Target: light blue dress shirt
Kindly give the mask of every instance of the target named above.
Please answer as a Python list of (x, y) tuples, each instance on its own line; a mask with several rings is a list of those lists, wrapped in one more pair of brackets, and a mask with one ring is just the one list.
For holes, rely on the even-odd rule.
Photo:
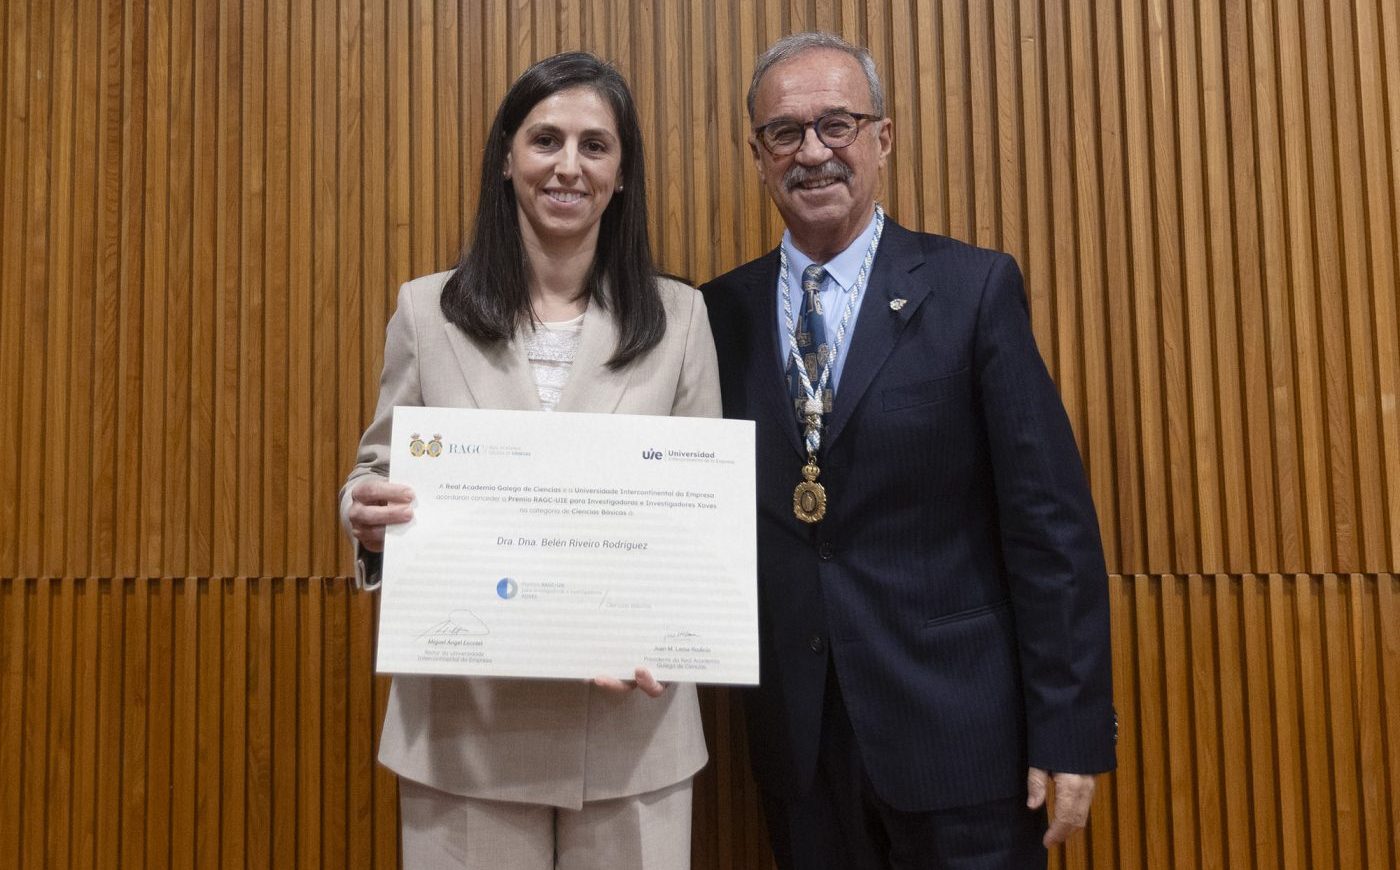
[[(875, 231), (874, 214), (860, 235), (843, 251), (823, 265), (827, 272), (819, 291), (828, 343), (834, 345), (838, 326), (853, 289), (867, 250)], [(798, 316), (802, 302), (801, 278), (806, 267), (815, 262), (795, 247), (789, 232), (785, 230), (781, 242), (788, 261), (788, 276), (793, 318)], [(780, 272), (779, 283), (776, 287), (778, 343), (782, 370), (787, 371), (790, 358), (790, 338), (784, 313)], [(836, 392), (853, 336), (860, 309), (858, 302), (847, 324), (845, 338), (832, 364), (831, 387)]]

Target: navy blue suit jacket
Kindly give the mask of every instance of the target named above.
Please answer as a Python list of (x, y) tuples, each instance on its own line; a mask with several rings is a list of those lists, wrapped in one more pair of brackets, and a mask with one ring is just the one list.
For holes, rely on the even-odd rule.
[(800, 795), (810, 789), (816, 762), (828, 659), (834, 664), (863, 761), (876, 791), (892, 806), (911, 811), (963, 806), (1023, 793), (1027, 764), (1061, 772), (1099, 773), (1115, 766), (1107, 582), (1097, 522), (1071, 428), (1032, 336), (1020, 272), (1011, 256), (904, 229), (887, 221), (824, 435), (820, 465), (829, 500), (826, 519), (811, 527), (794, 518), (791, 497), (806, 455), (779, 364), (776, 337), (776, 250), (703, 286), (718, 352), (725, 416), (756, 421), (762, 684), (748, 696), (751, 754), (762, 787)]

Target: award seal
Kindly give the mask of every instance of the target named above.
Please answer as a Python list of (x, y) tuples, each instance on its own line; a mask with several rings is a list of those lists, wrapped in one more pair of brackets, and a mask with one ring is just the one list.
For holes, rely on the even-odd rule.
[(814, 460), (810, 459), (802, 470), (804, 480), (796, 486), (793, 496), (793, 510), (796, 517), (803, 522), (811, 524), (819, 521), (825, 516), (827, 499), (824, 486), (816, 481), (820, 471)]

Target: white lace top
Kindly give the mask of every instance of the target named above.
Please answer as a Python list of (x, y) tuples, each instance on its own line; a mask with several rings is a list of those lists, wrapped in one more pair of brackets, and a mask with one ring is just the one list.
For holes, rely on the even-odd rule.
[(585, 312), (567, 321), (538, 323), (524, 334), (526, 352), (530, 363), (542, 408), (546, 411), (552, 411), (557, 404), (567, 380), (579, 343)]

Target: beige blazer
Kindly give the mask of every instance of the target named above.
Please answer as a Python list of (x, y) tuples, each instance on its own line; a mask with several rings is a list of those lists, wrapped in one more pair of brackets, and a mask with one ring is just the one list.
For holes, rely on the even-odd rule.
[[(644, 793), (679, 782), (699, 771), (707, 759), (694, 685), (676, 684), (655, 700), (638, 691), (617, 696), (580, 681), (400, 676), (393, 678), (378, 759), (400, 775), (456, 795), (578, 808), (583, 802)], [(392, 410), (395, 405), (539, 410), (538, 394), (521, 340), (481, 347), (444, 318), (438, 303), (447, 272), (404, 283), (387, 334), (377, 411), (360, 443), (357, 462), (340, 494), (343, 524), (352, 487), (370, 475), (387, 476)], [(579, 347), (556, 411), (719, 417), (721, 409), (715, 353), (704, 303), (694, 288), (664, 279), (660, 285), (668, 324), (663, 341), (645, 356), (617, 372), (605, 367), (617, 341), (612, 317), (595, 304), (583, 319)]]

